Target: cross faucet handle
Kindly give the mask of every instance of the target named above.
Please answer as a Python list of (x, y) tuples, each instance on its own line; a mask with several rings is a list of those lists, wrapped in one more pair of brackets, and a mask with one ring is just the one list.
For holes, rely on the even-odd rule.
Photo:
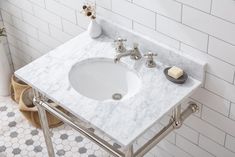
[(124, 39), (120, 37), (119, 37), (113, 41), (116, 43), (117, 42), (126, 42), (127, 40), (128, 39)]
[(159, 55), (157, 53), (149, 52), (146, 54), (143, 55), (148, 59), (149, 58), (154, 58), (152, 57)]
[(128, 39), (123, 39), (120, 37), (118, 37), (115, 41), (114, 39), (115, 47), (116, 51), (119, 53), (123, 53), (127, 50), (126, 49), (124, 45), (124, 42), (128, 41), (126, 40)]
[(148, 60), (146, 61), (146, 65), (148, 68), (152, 68), (156, 67), (156, 62), (154, 61), (154, 57), (158, 56), (157, 55), (157, 53), (149, 52), (146, 54), (144, 54), (144, 57)]

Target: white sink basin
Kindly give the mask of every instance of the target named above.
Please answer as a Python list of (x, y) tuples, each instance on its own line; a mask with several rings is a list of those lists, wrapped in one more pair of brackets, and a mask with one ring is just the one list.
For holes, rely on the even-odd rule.
[(93, 58), (91, 59), (87, 59), (77, 63), (72, 67), (69, 73), (69, 80), (72, 87), (80, 94), (89, 98), (101, 101), (112, 99), (115, 100), (122, 100), (130, 97), (136, 94), (140, 90), (141, 84), (141, 80), (136, 72), (128, 68), (125, 64), (121, 63), (115, 64), (113, 59), (103, 58)]

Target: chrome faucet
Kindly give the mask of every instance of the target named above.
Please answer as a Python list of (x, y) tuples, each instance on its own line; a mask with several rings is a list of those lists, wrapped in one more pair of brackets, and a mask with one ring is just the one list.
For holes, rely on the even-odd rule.
[(157, 66), (156, 62), (154, 61), (154, 57), (157, 56), (157, 53), (149, 52), (146, 54), (144, 54), (144, 56), (147, 60), (145, 65), (149, 68), (153, 68)]
[(124, 42), (128, 41), (125, 39), (120, 38), (122, 37), (118, 37), (117, 40), (114, 40), (115, 45), (115, 49), (117, 52), (118, 53), (122, 53), (126, 52), (126, 47), (125, 49)]
[(130, 56), (130, 58), (134, 60), (138, 60), (142, 58), (142, 56), (138, 48), (138, 44), (136, 43), (133, 44), (133, 49), (127, 50), (126, 49), (124, 46), (125, 50), (125, 52), (120, 53), (115, 57), (114, 61), (115, 63), (119, 62), (122, 57)]

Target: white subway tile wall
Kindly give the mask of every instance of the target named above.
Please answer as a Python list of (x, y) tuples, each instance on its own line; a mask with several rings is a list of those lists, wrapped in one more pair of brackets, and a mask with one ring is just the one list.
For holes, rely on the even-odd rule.
[[(177, 130), (162, 141), (152, 150), (150, 154), (160, 157), (167, 156), (185, 157), (200, 156), (204, 157), (223, 156), (229, 157), (235, 156), (235, 49), (235, 0), (145, 0), (96, 0), (97, 6), (97, 15), (106, 19), (122, 25), (165, 44), (171, 47), (182, 51), (190, 56), (196, 57), (208, 62), (205, 85), (190, 97), (201, 104), (201, 113), (187, 119), (181, 130)], [(13, 62), (15, 70), (30, 62), (54, 48), (84, 31), (89, 23), (89, 19), (85, 17), (80, 13), (84, 0), (23, 0), (19, 1), (15, 0), (0, 0), (0, 5), (2, 17), (0, 20), (1, 27), (3, 22), (7, 30), (8, 40)]]
[(205, 137), (202, 135), (200, 135), (199, 140), (199, 146), (206, 150), (207, 151), (211, 153), (215, 156), (220, 157), (234, 157), (234, 153), (223, 147), (222, 147), (218, 144)]
[[(12, 61), (11, 57), (12, 59), (11, 55), (7, 39), (6, 37), (0, 37), (0, 41), (4, 43), (3, 44), (5, 50), (7, 54), (6, 54), (8, 58), (10, 65), (11, 70), (13, 71), (13, 65)], [(5, 27), (3, 21), (3, 17), (1, 11), (0, 14), (0, 28), (1, 28)], [(1, 1), (0, 4), (1, 6)]]
[(176, 39), (193, 47), (195, 47), (201, 50), (206, 51), (207, 47), (208, 35), (182, 24), (182, 23), (177, 22), (163, 16), (159, 15), (157, 15), (157, 30), (167, 35)]

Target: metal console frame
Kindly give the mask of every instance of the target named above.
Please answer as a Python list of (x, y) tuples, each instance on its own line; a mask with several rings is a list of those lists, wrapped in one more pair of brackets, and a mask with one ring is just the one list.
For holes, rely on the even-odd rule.
[(161, 130), (151, 139), (148, 141), (140, 148), (134, 152), (133, 148), (133, 144), (129, 145), (125, 150), (124, 152), (121, 151), (115, 148), (110, 144), (96, 135), (94, 133), (84, 126), (78, 123), (77, 124), (75, 119), (67, 115), (61, 111), (47, 103), (47, 98), (41, 94), (36, 90), (32, 90), (34, 91), (34, 97), (33, 101), (36, 106), (37, 106), (39, 113), (40, 120), (47, 148), (49, 157), (54, 157), (55, 155), (53, 146), (51, 138), (52, 134), (50, 132), (47, 119), (46, 112), (47, 111), (49, 112), (58, 118), (62, 121), (67, 124), (80, 133), (98, 145), (106, 151), (112, 155), (116, 157), (142, 157), (149, 151), (165, 137), (171, 132), (175, 129), (176, 129), (180, 128), (184, 120), (192, 114), (198, 110), (198, 108), (197, 104), (193, 102), (189, 102), (189, 106), (181, 113), (181, 105), (179, 105), (173, 109), (172, 117), (171, 118), (168, 124)]

